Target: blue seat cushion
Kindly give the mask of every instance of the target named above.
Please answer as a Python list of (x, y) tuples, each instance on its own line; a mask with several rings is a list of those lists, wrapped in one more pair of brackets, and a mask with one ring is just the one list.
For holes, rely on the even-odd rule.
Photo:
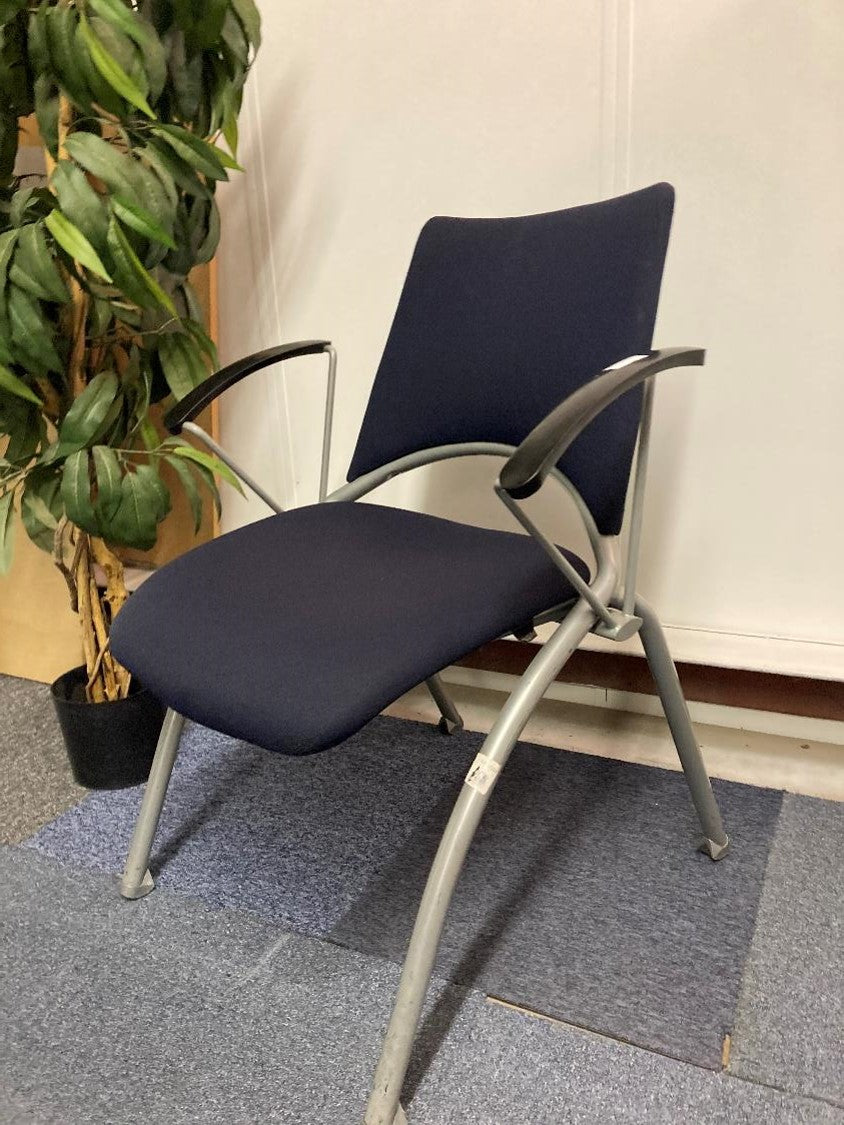
[[(571, 586), (534, 541), (520, 534), (480, 529), (418, 513), (364, 503), (331, 503), (306, 507), (258, 521), (197, 548), (159, 570), (133, 594), (112, 625), (112, 651), (160, 700), (184, 715), (220, 731), (284, 754), (307, 754), (341, 743), (407, 690), (481, 644), (531, 623), (532, 617), (575, 597)], [(589, 569), (576, 555), (566, 554), (586, 579)]]

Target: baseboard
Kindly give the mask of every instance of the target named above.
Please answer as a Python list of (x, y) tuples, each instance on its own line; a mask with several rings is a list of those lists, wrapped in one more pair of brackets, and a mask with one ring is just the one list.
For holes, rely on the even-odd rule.
[[(839, 729), (844, 730), (844, 682), (679, 662), (677, 668), (687, 701), (698, 710), (701, 722), (791, 735), (796, 730), (826, 731), (837, 741)], [(658, 713), (655, 687), (644, 657), (619, 653), (582, 650), (575, 652), (558, 677), (554, 690), (563, 684), (572, 689), (566, 697), (595, 706), (607, 706), (639, 713)], [(534, 643), (505, 640), (486, 644), (459, 662), (462, 669), (514, 677), (522, 674), (537, 650)]]
[[(844, 802), (844, 754), (841, 743), (813, 739), (804, 727), (796, 737), (732, 727), (729, 720), (738, 714), (724, 709), (719, 717), (725, 725), (708, 724), (696, 716), (699, 705), (691, 704), (695, 732), (711, 777)], [(522, 740), (559, 749), (677, 771), (681, 767), (667, 723), (662, 716), (616, 709), (621, 699), (602, 700), (597, 706), (571, 700), (578, 697), (595, 704), (595, 698), (583, 686), (556, 684), (535, 709), (522, 734)], [(516, 681), (514, 676), (453, 667), (442, 674), (468, 730), (488, 734)], [(436, 724), (440, 714), (429, 692), (421, 684), (392, 705), (386, 713), (402, 718)], [(824, 726), (813, 729), (825, 739), (836, 733), (830, 721), (818, 720)], [(767, 712), (750, 712), (754, 725), (764, 725)], [(813, 724), (814, 720), (797, 719), (798, 723)], [(484, 683), (486, 687), (472, 686), (468, 681)], [(563, 702), (553, 696), (567, 697)], [(775, 722), (783, 716), (772, 715)]]
[[(678, 661), (735, 670), (746, 670), (832, 681), (844, 682), (844, 642), (810, 640), (772, 635), (748, 634), (664, 624), (670, 651)], [(619, 652), (629, 655), (641, 654), (641, 647), (636, 637), (619, 644), (589, 634), (583, 643), (583, 648), (601, 652)]]

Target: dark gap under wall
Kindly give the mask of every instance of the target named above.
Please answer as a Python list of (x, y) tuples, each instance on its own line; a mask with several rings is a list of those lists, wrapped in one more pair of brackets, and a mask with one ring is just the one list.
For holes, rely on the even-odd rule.
[[(678, 672), (687, 700), (841, 721), (844, 717), (844, 683), (763, 672), (684, 663), (677, 663)], [(586, 685), (650, 695), (656, 694), (655, 686), (645, 659), (637, 656), (580, 650), (574, 653), (557, 678), (560, 682)], [(512, 640), (497, 640), (483, 646), (457, 663), (466, 667), (517, 675), (524, 671), (535, 654), (536, 646), (530, 643)]]

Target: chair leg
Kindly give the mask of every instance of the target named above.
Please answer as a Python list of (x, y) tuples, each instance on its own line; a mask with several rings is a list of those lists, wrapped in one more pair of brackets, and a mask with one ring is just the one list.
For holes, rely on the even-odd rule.
[(127, 899), (138, 899), (150, 893), (154, 888), (154, 882), (148, 867), (151, 849), (175, 760), (184, 723), (184, 717), (169, 708), (165, 717), (130, 847), (125, 868), (120, 881), (120, 894)]
[(653, 609), (640, 598), (636, 598), (636, 612), (643, 622), (640, 633), (647, 660), (655, 680), (664, 710), (704, 835), (700, 848), (716, 861), (728, 854), (729, 843), (698, 744), (675, 666), (660, 623)]
[(445, 687), (439, 674), (434, 674), (425, 681), (431, 695), (440, 710), (441, 718), (438, 725), (441, 732), (449, 735), (461, 731), (465, 725), (450, 695)]
[(402, 971), (398, 993), (382, 1049), (365, 1118), (366, 1125), (400, 1125), (403, 1119), (399, 1098), (446, 915), (459, 874), (494, 785), (530, 715), (548, 687), (571, 654), (595, 622), (595, 614), (586, 603), (580, 601), (534, 659), (506, 704), (469, 770), (439, 846), (424, 891)]

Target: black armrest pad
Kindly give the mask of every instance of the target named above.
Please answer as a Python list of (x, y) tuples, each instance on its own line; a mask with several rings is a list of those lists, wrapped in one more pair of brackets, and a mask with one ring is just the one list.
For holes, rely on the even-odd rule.
[(219, 395), (246, 376), (262, 368), (283, 360), (323, 352), (329, 345), (330, 341), (312, 340), (280, 345), (242, 358), (213, 373), (171, 408), (164, 418), (164, 424), (169, 432), (177, 435), (185, 423), (193, 420)]
[(652, 351), (649, 355), (618, 368), (604, 370), (564, 400), (531, 431), (504, 465), (499, 480), (500, 486), (515, 499), (522, 499), (533, 494), (540, 488), (548, 473), (584, 428), (607, 406), (622, 394), (660, 371), (681, 366), (699, 366), (704, 363), (705, 351), (699, 348), (679, 347)]

